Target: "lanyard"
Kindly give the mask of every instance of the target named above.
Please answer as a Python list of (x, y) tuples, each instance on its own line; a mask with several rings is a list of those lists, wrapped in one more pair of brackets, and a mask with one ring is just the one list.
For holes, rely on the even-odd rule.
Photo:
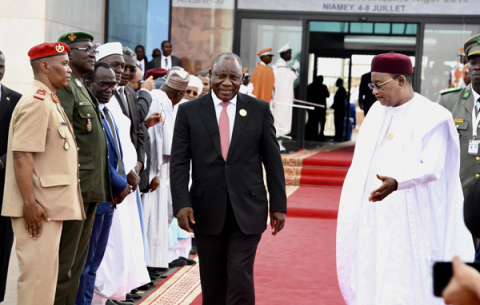
[(480, 122), (480, 114), (477, 118), (477, 114), (476, 103), (475, 101), (472, 112), (472, 123), (475, 122), (475, 125), (472, 126), (472, 136), (473, 140), (476, 140), (477, 136), (477, 129)]

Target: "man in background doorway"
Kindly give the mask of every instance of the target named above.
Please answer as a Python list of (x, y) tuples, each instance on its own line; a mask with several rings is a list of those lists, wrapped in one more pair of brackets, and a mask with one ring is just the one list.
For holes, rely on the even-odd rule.
[(335, 109), (334, 114), (335, 134), (334, 141), (339, 142), (343, 141), (344, 122), (346, 109), (346, 105), (347, 93), (343, 85), (344, 81), (339, 78), (336, 82), (336, 86), (338, 87), (337, 91), (334, 97), (334, 102), (331, 108)]
[(292, 113), (294, 94), (294, 83), (297, 77), (295, 70), (288, 65), (288, 63), (292, 58), (292, 50), (290, 47), (290, 43), (288, 43), (278, 50), (280, 57), (272, 67), (275, 77), (275, 90), (273, 98), (274, 101), (272, 105), (272, 114), (274, 118), (274, 125), (276, 130), (276, 134), (281, 152), (286, 152), (286, 148), (282, 144), (282, 140), (289, 137), (284, 137), (289, 134), (291, 130), (292, 120)]
[(272, 99), (274, 86), (275, 82), (275, 76), (271, 68), (267, 66), (272, 62), (273, 56), (272, 49), (268, 48), (260, 51), (257, 55), (259, 56), (260, 60), (252, 74), (253, 94), (256, 97), (270, 103)]
[(145, 51), (144, 46), (140, 45), (137, 45), (135, 48), (135, 52), (137, 59), (137, 64), (140, 68), (142, 72), (142, 79), (144, 79), (145, 74), (148, 69), (148, 65), (149, 65), (148, 59), (145, 54)]
[(359, 96), (358, 101), (360, 108), (364, 110), (364, 115), (366, 116), (371, 106), (376, 102), (376, 98), (373, 94), (371, 89), (367, 86), (371, 81), (371, 72), (369, 72), (363, 75), (362, 75), (360, 84), (359, 89)]
[[(323, 108), (316, 106), (314, 110), (308, 110), (308, 121), (306, 125), (306, 140), (321, 141), (325, 140), (324, 133), (326, 118), (326, 101), (330, 94), (326, 85), (323, 84), (324, 79), (323, 74), (315, 77), (314, 81), (307, 87), (307, 101), (310, 102), (319, 104), (324, 106)], [(319, 134), (319, 122), (321, 130)]]

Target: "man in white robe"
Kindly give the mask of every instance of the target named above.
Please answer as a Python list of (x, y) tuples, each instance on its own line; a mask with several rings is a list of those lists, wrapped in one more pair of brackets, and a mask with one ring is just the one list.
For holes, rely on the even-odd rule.
[(276, 135), (279, 140), (280, 151), (284, 151), (285, 149), (282, 144), (282, 138), (291, 132), (292, 118), (292, 108), (294, 96), (294, 82), (297, 77), (296, 73), (289, 67), (287, 62), (291, 60), (292, 56), (292, 50), (289, 43), (278, 50), (280, 57), (272, 67), (275, 77), (275, 86), (272, 107), (272, 114), (274, 118), (274, 124), (276, 131)]
[(377, 55), (372, 62), (372, 82), (370, 86), (379, 103), (374, 104), (364, 122), (358, 136), (354, 157), (343, 187), (339, 210), (337, 229), (337, 272), (340, 288), (347, 304), (367, 305), (372, 304), (407, 304), (412, 305), (443, 304), (442, 299), (433, 297), (432, 286), (432, 264), (437, 261), (448, 261), (458, 254), (464, 259), (472, 260), (474, 253), (473, 244), (463, 221), (463, 196), (459, 176), (459, 143), (451, 114), (442, 107), (413, 92), (412, 85), (413, 70), (410, 60), (406, 55), (392, 53)]

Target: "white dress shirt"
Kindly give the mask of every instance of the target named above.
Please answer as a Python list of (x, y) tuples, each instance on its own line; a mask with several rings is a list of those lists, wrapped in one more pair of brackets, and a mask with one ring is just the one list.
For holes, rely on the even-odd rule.
[(145, 59), (140, 60), (142, 61), (137, 60), (137, 65), (138, 65), (141, 67), (142, 71), (142, 78), (143, 80), (143, 76), (145, 73), (145, 69), (146, 69), (145, 65), (146, 65)]
[[(229, 118), (230, 130), (230, 143), (232, 137), (235, 119), (236, 110), (237, 96), (235, 96), (231, 101), (230, 99), (230, 103), (227, 107), (227, 113)], [(211, 93), (214, 104), (215, 111), (216, 113), (217, 123), (219, 123), (220, 115), (223, 109), (222, 105), (221, 104), (222, 100), (219, 99), (212, 90)]]
[[(161, 56), (161, 68), (163, 68), (169, 70), (172, 68), (172, 59), (170, 54), (168, 57), (166, 57), (162, 55)], [(165, 59), (167, 59), (168, 63), (168, 65), (166, 65)]]
[(476, 92), (471, 84), (470, 83), (471, 88), (471, 92), (472, 92), (475, 104), (477, 109), (477, 114), (480, 110), (480, 101), (479, 103), (480, 94)]

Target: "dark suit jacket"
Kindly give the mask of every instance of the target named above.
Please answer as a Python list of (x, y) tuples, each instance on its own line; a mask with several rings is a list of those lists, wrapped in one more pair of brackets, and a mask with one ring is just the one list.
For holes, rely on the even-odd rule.
[[(1, 84), (0, 116), (0, 159), (4, 167), (6, 166), (6, 157), (7, 153), (8, 139), (9, 127), (13, 111), (16, 105), (20, 99), (22, 95), (19, 93), (8, 88)], [(0, 208), (1, 210), (3, 199), (5, 177), (5, 169), (0, 170)]]
[[(136, 149), (137, 155), (137, 160), (144, 163), (145, 155), (144, 144), (145, 146), (145, 140), (144, 129), (142, 128), (143, 122), (139, 120), (138, 113), (138, 102), (137, 97), (134, 90), (127, 86), (124, 85), (127, 102), (129, 109), (128, 113), (121, 102), (119, 102), (120, 105), (124, 114), (130, 118), (131, 122), (131, 128), (130, 133), (131, 139)], [(151, 104), (152, 98), (150, 94), (147, 91), (141, 90), (138, 99), (145, 99), (149, 105)], [(120, 99), (118, 91), (115, 90), (115, 95), (118, 101), (119, 97)]]
[[(146, 162), (145, 162), (142, 170), (140, 173), (140, 183), (139, 187), (141, 192), (148, 192), (150, 183), (149, 179), (149, 175), (151, 152), (150, 138), (149, 136), (148, 129), (144, 122), (147, 117), (151, 103), (151, 98), (150, 101), (145, 98), (140, 98), (139, 96), (138, 101), (138, 113), (139, 119), (142, 123), (141, 126), (143, 130), (145, 143), (144, 144), (144, 151), (147, 158)], [(139, 94), (142, 92), (140, 90)]]
[(476, 179), (467, 190), (464, 202), (464, 216), (465, 224), (472, 234), (474, 236), (478, 238), (480, 237), (480, 203), (479, 205), (480, 197), (480, 179)]
[(363, 108), (365, 116), (366, 115), (373, 104), (376, 100), (376, 98), (372, 91), (368, 86), (369, 83), (371, 83), (371, 72), (370, 72), (363, 75), (362, 75), (360, 84), (359, 89), (359, 100), (358, 98), (359, 103), (363, 103)]
[[(117, 171), (118, 159), (118, 155), (117, 150), (114, 139), (109, 127), (108, 123), (102, 113), (102, 122), (104, 126), (105, 132), (107, 138), (108, 156), (108, 161), (110, 178), (113, 195), (117, 195), (125, 189), (127, 185), (127, 177), (124, 171), (123, 176)], [(112, 207), (110, 202), (101, 203), (97, 208), (96, 214), (102, 214), (113, 208)], [(123, 157), (123, 152), (121, 146), (120, 138), (117, 136), (118, 144), (119, 142), (120, 149), (120, 153)], [(117, 135), (119, 134), (119, 132), (114, 120), (115, 130)], [(113, 120), (113, 115), (111, 114)]]
[[(162, 58), (163, 57), (159, 56), (151, 60), (149, 63), (149, 69), (157, 68), (161, 67), (161, 60)], [(172, 63), (172, 67), (176, 66), (183, 67), (182, 60), (179, 58), (172, 55), (171, 54)]]
[[(236, 113), (232, 137), (226, 162), (222, 157), (218, 124), (211, 93), (179, 105), (175, 126), (171, 153), (170, 176), (174, 213), (185, 207), (193, 207), (196, 224), (191, 227), (199, 234), (216, 235), (220, 233), (224, 225), (228, 195), (240, 229), (246, 234), (259, 234), (265, 230), (268, 211), (268, 203), (263, 179), (262, 162), (265, 167), (268, 187), (270, 195), (270, 211), (286, 212), (286, 199), (284, 171), (271, 112), (268, 103), (253, 97), (239, 93), (237, 97)], [(189, 193), (188, 187), (189, 181), (190, 159), (192, 164), (192, 185)]]

